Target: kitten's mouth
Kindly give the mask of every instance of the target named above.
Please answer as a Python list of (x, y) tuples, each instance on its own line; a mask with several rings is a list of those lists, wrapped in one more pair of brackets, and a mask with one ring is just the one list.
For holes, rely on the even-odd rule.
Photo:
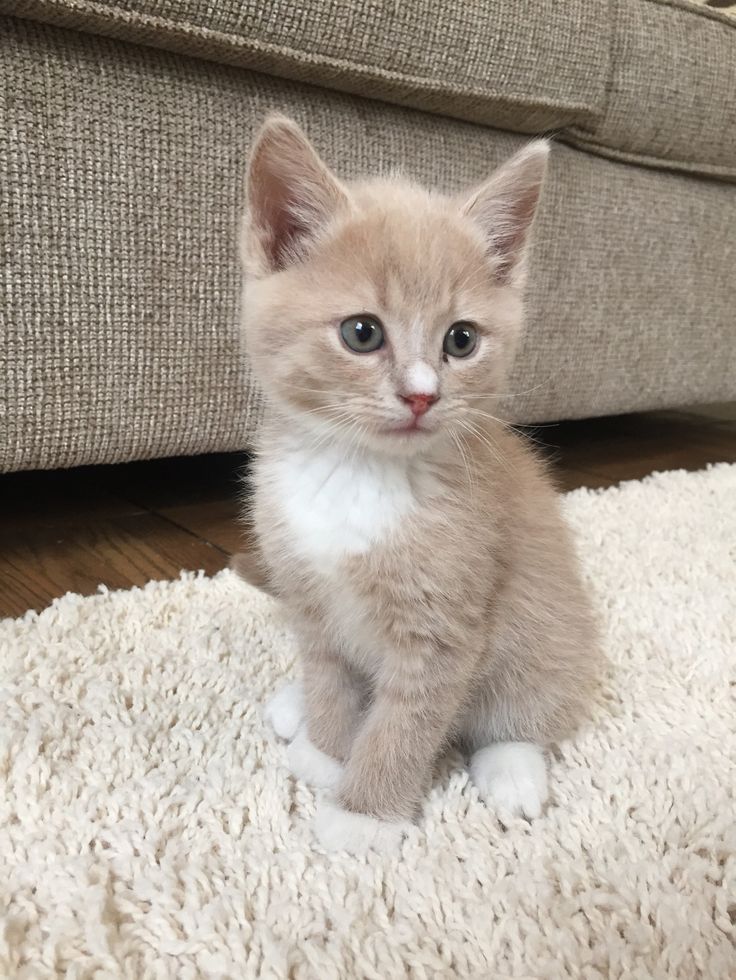
[(432, 431), (420, 425), (420, 419), (415, 416), (411, 421), (384, 429), (384, 433), (391, 435), (413, 436), (418, 435), (430, 435)]

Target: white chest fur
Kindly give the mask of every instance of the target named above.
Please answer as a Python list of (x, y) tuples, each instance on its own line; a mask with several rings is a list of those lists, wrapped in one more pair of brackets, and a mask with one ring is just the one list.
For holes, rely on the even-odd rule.
[(278, 511), (286, 538), (283, 543), (287, 550), (307, 560), (321, 571), (328, 571), (343, 556), (362, 554), (388, 537), (417, 505), (413, 475), (406, 460), (383, 459), (369, 455), (353, 456), (340, 447), (328, 447), (316, 451), (289, 444), (272, 447), (264, 464), (265, 489), (272, 494), (272, 504)]

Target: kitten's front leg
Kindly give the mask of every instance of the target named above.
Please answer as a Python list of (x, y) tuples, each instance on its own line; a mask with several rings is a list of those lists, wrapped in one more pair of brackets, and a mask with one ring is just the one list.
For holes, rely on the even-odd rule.
[(310, 785), (320, 788), (334, 789), (342, 778), (343, 764), (349, 755), (352, 743), (359, 726), (364, 696), (361, 680), (347, 662), (339, 655), (332, 652), (324, 643), (315, 642), (305, 647), (302, 660), (303, 686), (306, 714), (306, 727), (302, 727), (287, 750), (289, 766), (295, 776)]
[(446, 741), (464, 694), (461, 672), (438, 668), (437, 658), (429, 654), (407, 658), (416, 669), (403, 671), (394, 667), (378, 685), (373, 704), (355, 740), (338, 793), (338, 806), (324, 803), (318, 815), (316, 827), (318, 839), (328, 849), (343, 849), (357, 853), (372, 848), (381, 850), (392, 849), (401, 839), (404, 827), (414, 817), (423, 795), (430, 784), (434, 762)]
[(308, 734), (310, 739), (318, 749), (342, 763), (349, 757), (353, 741), (358, 730), (365, 696), (362, 679), (344, 658), (324, 643), (314, 643), (306, 650), (303, 659), (303, 680)]

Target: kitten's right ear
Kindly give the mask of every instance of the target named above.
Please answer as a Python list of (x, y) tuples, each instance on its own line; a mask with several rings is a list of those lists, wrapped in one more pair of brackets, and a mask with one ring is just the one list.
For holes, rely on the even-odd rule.
[(523, 285), (525, 269), (525, 260), (530, 230), (533, 222), (546, 172), (550, 146), (546, 139), (537, 139), (530, 143), (500, 167), (485, 184), (475, 190), (463, 204), (462, 211), (476, 223), (484, 234), (494, 261), (496, 275), (499, 281), (511, 285)]
[(322, 161), (300, 128), (288, 118), (274, 114), (267, 119), (257, 136), (251, 153), (247, 175), (247, 212), (243, 243), (244, 258), (247, 270), (254, 276), (265, 275), (282, 270), (303, 257), (313, 241), (330, 220), (349, 203), (347, 194), (342, 185)]

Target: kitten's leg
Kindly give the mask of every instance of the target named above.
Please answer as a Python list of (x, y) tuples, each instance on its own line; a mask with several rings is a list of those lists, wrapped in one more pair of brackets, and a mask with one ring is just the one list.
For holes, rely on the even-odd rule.
[(289, 741), (293, 739), (304, 723), (305, 711), (303, 692), (301, 682), (293, 681), (283, 686), (270, 698), (264, 710), (264, 717), (279, 737)]
[(324, 646), (320, 645), (311, 647), (303, 658), (303, 682), (306, 708), (307, 730), (310, 739), (319, 750), (344, 763), (350, 753), (353, 741), (359, 726), (366, 693), (362, 679), (343, 657)]
[(532, 819), (540, 815), (548, 794), (546, 765), (543, 750), (537, 745), (527, 742), (500, 742), (482, 748), (474, 753), (470, 762), (470, 775), (483, 798), (494, 802), (510, 813)]
[[(554, 730), (545, 716), (544, 709), (550, 706), (533, 689), (533, 678), (523, 678), (525, 685), (515, 675), (501, 671), (484, 679), (477, 689), (472, 703), (467, 706), (461, 721), (461, 740), (471, 753), (469, 772), (483, 799), (513, 814), (532, 819), (540, 815), (548, 794), (545, 755), (540, 745), (552, 742)], [(510, 675), (516, 687), (511, 688), (508, 681)]]
[(327, 802), (318, 810), (316, 829), (319, 842), (328, 849), (342, 849), (358, 853), (368, 848), (391, 849), (400, 842), (406, 825), (414, 816), (423, 795), (430, 783), (434, 761), (446, 742), (463, 694), (458, 677), (450, 669), (442, 670), (433, 657), (432, 669), (428, 668), (429, 657), (413, 658), (408, 650), (404, 655), (405, 661), (421, 664), (418, 670), (403, 672), (394, 666), (390, 676), (378, 684), (373, 704), (356, 737), (337, 797), (339, 806)]
[(290, 769), (296, 777), (313, 786), (332, 789), (339, 783), (343, 770), (342, 764), (348, 756), (360, 719), (363, 707), (364, 691), (360, 679), (342, 657), (316, 645), (307, 650), (303, 659), (303, 680), (306, 715), (306, 726), (300, 729), (287, 751)]

